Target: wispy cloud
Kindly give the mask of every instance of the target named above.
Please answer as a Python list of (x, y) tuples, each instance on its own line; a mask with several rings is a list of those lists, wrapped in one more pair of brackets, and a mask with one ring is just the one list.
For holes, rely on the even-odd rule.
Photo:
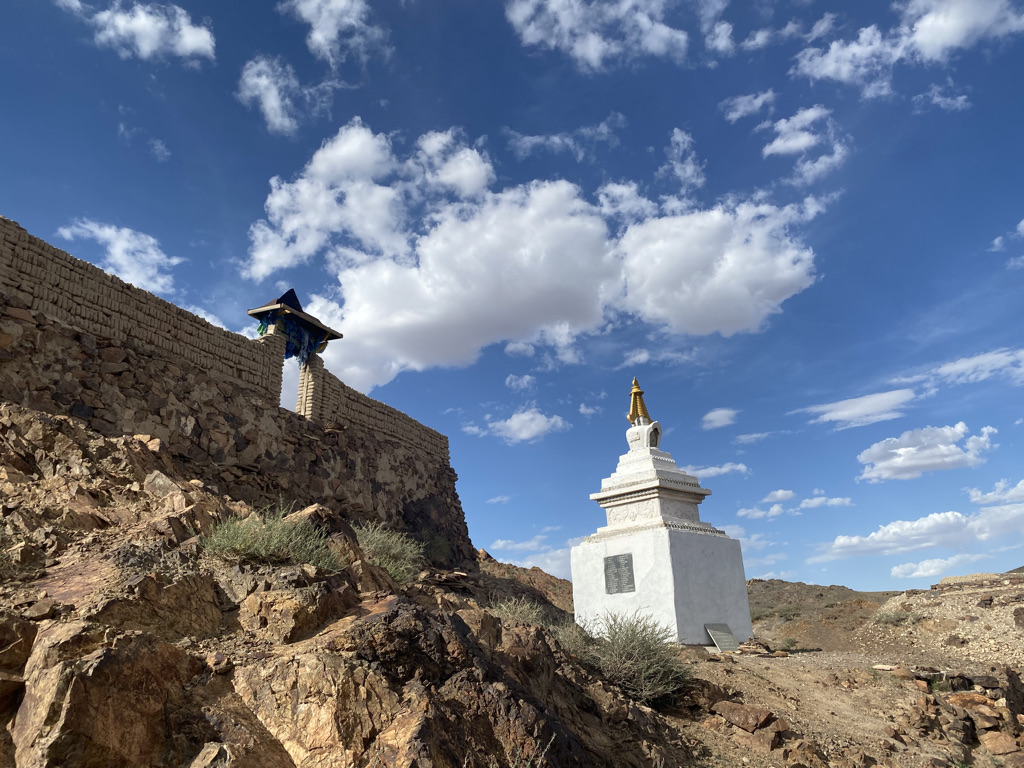
[(625, 117), (619, 113), (613, 112), (599, 124), (581, 127), (569, 132), (540, 135), (525, 135), (507, 128), (509, 149), (521, 160), (535, 153), (544, 152), (555, 154), (566, 153), (579, 162), (594, 160), (599, 146), (615, 147), (620, 143), (616, 131), (626, 126), (627, 122)]
[(838, 430), (862, 426), (903, 416), (903, 408), (916, 397), (913, 389), (899, 389), (828, 403), (811, 406), (791, 411), (790, 414), (807, 413), (817, 416), (809, 423), (834, 423)]
[(724, 114), (725, 119), (731, 123), (735, 123), (741, 118), (757, 114), (765, 107), (771, 108), (775, 101), (777, 96), (773, 88), (769, 90), (757, 93), (736, 96), (728, 98), (719, 103), (719, 108)]
[(718, 466), (706, 466), (700, 467), (691, 465), (679, 467), (685, 472), (703, 479), (730, 473), (747, 474), (751, 471), (745, 464), (741, 463), (728, 462)]
[(727, 408), (716, 408), (705, 414), (702, 418), (702, 430), (710, 430), (720, 428), (734, 424), (739, 411), (735, 409)]

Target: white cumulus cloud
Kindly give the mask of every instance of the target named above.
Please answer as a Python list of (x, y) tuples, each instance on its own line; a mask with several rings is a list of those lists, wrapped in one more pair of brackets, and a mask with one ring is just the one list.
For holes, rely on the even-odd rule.
[[(212, 30), (206, 26), (193, 24), (190, 15), (179, 6), (153, 3), (133, 3), (129, 6), (117, 1), (106, 10), (98, 12), (89, 19), (95, 29), (94, 38), (97, 45), (111, 47), (123, 58), (137, 57), (144, 60), (172, 56), (194, 61), (200, 58), (214, 60), (215, 40)], [(80, 13), (85, 6), (65, 4), (69, 8)]]
[(173, 293), (173, 278), (169, 270), (182, 262), (181, 258), (169, 256), (162, 251), (157, 239), (147, 234), (125, 227), (120, 227), (87, 219), (76, 219), (69, 225), (58, 230), (59, 236), (67, 240), (84, 239), (93, 240), (105, 247), (106, 251), (98, 266), (135, 286), (154, 293), (165, 294)]
[(278, 10), (289, 14), (308, 24), (310, 28), (306, 41), (309, 49), (314, 55), (328, 62), (332, 67), (343, 61), (351, 54), (365, 62), (375, 50), (386, 56), (389, 52), (386, 30), (372, 22), (370, 4), (365, 0), (283, 0), (278, 6)]
[(872, 482), (894, 479), (915, 479), (925, 472), (977, 466), (985, 461), (985, 454), (994, 447), (990, 438), (998, 431), (990, 426), (984, 427), (978, 435), (968, 437), (969, 429), (963, 421), (955, 425), (942, 427), (928, 427), (906, 431), (896, 438), (888, 438), (872, 445), (860, 453), (856, 459), (865, 466), (860, 478)]
[(947, 78), (947, 83), (943, 86), (933, 83), (925, 93), (914, 96), (913, 101), (918, 111), (923, 111), (928, 106), (933, 106), (946, 111), (961, 111), (969, 109), (971, 105), (967, 95), (962, 93), (955, 93), (955, 87), (951, 78)]
[(703, 172), (703, 163), (698, 160), (694, 147), (693, 137), (688, 133), (675, 127), (670, 138), (670, 144), (665, 150), (667, 163), (659, 169), (659, 174), (669, 174), (675, 176), (683, 192), (703, 186), (705, 182), (705, 176)]
[(664, 0), (631, 0), (627, 2), (611, 2), (607, 0), (508, 0), (505, 7), (507, 18), (524, 45), (540, 47), (568, 54), (582, 70), (601, 70), (613, 64), (645, 56), (684, 60), (688, 45), (688, 32), (665, 23), (667, 4)]
[(848, 497), (834, 497), (830, 498), (823, 496), (816, 496), (804, 499), (799, 504), (799, 509), (818, 508), (824, 506), (852, 506), (852, 500)]
[(545, 543), (547, 536), (543, 534), (538, 534), (530, 539), (522, 541), (518, 541), (506, 539), (499, 539), (491, 543), (489, 549), (501, 551), (534, 551), (544, 548), (549, 548)]
[(787, 501), (795, 497), (795, 492), (791, 490), (781, 489), (770, 492), (762, 499), (762, 503), (771, 503)]
[(463, 426), (463, 432), (478, 436), (493, 435), (501, 438), (510, 444), (524, 442), (533, 443), (552, 433), (571, 429), (571, 424), (558, 415), (546, 415), (535, 406), (522, 408), (506, 419), (500, 420), (487, 419), (485, 428), (471, 423)]
[(718, 466), (708, 466), (700, 467), (691, 465), (680, 467), (682, 471), (700, 478), (708, 478), (730, 473), (748, 474), (750, 470), (744, 463), (728, 462)]
[(629, 218), (619, 233), (611, 233), (607, 217), (621, 221), (604, 198), (599, 206), (586, 200), (580, 188), (564, 180), (528, 182), (492, 192), (495, 173), (486, 155), (466, 143), (458, 129), (425, 133), (404, 156), (398, 154), (389, 136), (375, 133), (356, 117), (321, 145), (295, 179), (271, 178), (265, 218), (251, 225), (249, 258), (241, 269), (246, 277), (258, 280), (321, 257), (338, 283), (310, 301), (310, 311), (346, 335), (347, 345), (330, 347), (324, 356), (332, 371), (361, 392), (386, 382), (402, 371), (471, 364), (488, 344), (506, 343), (507, 354), (530, 354), (539, 346), (554, 348), (553, 358), (567, 364), (580, 359), (574, 344), (579, 335), (599, 332), (611, 313), (624, 313), (679, 334), (758, 332), (786, 299), (814, 283), (814, 255), (791, 232), (824, 209), (814, 197), (785, 207), (733, 199), (709, 208), (662, 214), (648, 200), (643, 219)]
[(1024, 13), (1016, 10), (1010, 0), (907, 0), (893, 6), (901, 13), (898, 24), (885, 33), (874, 25), (860, 29), (855, 40), (832, 42), (827, 49), (815, 47), (806, 48), (797, 55), (793, 72), (814, 80), (829, 79), (860, 86), (866, 98), (890, 94), (893, 65), (902, 62), (926, 64), (945, 63), (955, 52), (970, 48), (982, 41), (1006, 37), (1024, 32)]
[(987, 493), (975, 488), (966, 489), (970, 499), (973, 503), (985, 505), (990, 504), (1024, 502), (1024, 479), (1014, 486), (1004, 479), (997, 482), (992, 491)]
[(784, 514), (784, 509), (781, 504), (777, 503), (771, 506), (768, 510), (763, 510), (757, 507), (753, 508), (745, 508), (741, 509), (737, 512), (737, 516), (742, 518), (755, 519), (769, 518), (778, 516)]
[(776, 94), (773, 88), (769, 90), (752, 94), (740, 95), (728, 98), (719, 103), (719, 108), (724, 114), (725, 119), (730, 123), (734, 123), (742, 118), (759, 113), (766, 106), (770, 109), (776, 98)]
[(891, 576), (895, 578), (931, 578), (942, 575), (963, 565), (992, 557), (987, 554), (960, 554), (944, 559), (929, 559), (914, 563), (906, 563), (895, 566), (891, 569)]
[(984, 508), (968, 516), (955, 511), (935, 513), (910, 521), (899, 520), (883, 525), (867, 536), (838, 536), (817, 555), (809, 559), (810, 564), (849, 557), (872, 555), (892, 555), (938, 546), (961, 548), (974, 541), (1003, 541), (1008, 537), (1020, 537), (1024, 528), (1024, 503)]
[(256, 105), (262, 114), (270, 132), (287, 135), (293, 135), (298, 130), (297, 109), (295, 101), (300, 92), (300, 86), (293, 68), (280, 57), (274, 58), (258, 56), (245, 64), (242, 70), (236, 97), (246, 106)]
[(821, 135), (812, 130), (812, 126), (826, 118), (831, 114), (830, 110), (820, 105), (798, 110), (792, 117), (778, 120), (771, 126), (777, 136), (762, 149), (762, 155), (766, 157), (777, 154), (792, 154), (801, 153), (817, 145), (822, 139)]
[(536, 379), (534, 376), (527, 374), (520, 376), (509, 374), (505, 380), (505, 384), (508, 388), (519, 391), (531, 389), (536, 385)]
[(703, 416), (702, 421), (702, 429), (709, 430), (728, 426), (735, 423), (739, 411), (728, 408), (718, 408), (710, 411)]

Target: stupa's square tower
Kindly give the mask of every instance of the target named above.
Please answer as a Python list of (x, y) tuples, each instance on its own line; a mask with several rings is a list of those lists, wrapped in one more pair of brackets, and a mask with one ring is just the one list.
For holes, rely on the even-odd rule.
[(599, 627), (604, 614), (645, 614), (673, 630), (680, 643), (709, 645), (712, 641), (706, 625), (726, 624), (739, 642), (753, 637), (740, 543), (700, 519), (697, 506), (712, 492), (701, 487), (697, 478), (680, 470), (670, 454), (659, 449), (662, 431), (659, 423), (650, 419), (638, 383), (634, 378), (629, 419), (632, 426), (626, 432), (629, 451), (620, 457), (616, 471), (602, 482), (600, 491), (590, 496), (605, 509), (608, 523), (571, 550), (571, 564), (576, 622)]

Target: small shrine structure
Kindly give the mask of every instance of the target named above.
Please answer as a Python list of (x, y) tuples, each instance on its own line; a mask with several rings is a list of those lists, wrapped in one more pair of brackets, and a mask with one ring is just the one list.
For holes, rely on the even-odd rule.
[(671, 628), (680, 644), (718, 645), (724, 651), (753, 636), (740, 543), (699, 518), (698, 506), (712, 491), (701, 487), (698, 478), (681, 470), (670, 454), (660, 449), (663, 428), (649, 416), (637, 378), (633, 379), (626, 437), (629, 450), (620, 457), (615, 472), (602, 481), (600, 491), (589, 496), (605, 510), (608, 523), (570, 550), (576, 622), (599, 631), (606, 614), (644, 614)]
[(324, 325), (320, 321), (303, 311), (294, 289), (289, 289), (286, 293), (277, 299), (260, 307), (248, 310), (246, 313), (259, 321), (258, 333), (261, 337), (270, 334), (282, 334), (286, 339), (285, 360), (295, 356), (303, 367), (307, 364), (312, 354), (324, 351), (329, 341), (342, 338), (342, 334)]

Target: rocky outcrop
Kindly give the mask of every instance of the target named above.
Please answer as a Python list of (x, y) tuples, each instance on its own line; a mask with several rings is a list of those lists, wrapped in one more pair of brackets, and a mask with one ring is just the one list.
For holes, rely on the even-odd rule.
[[(188, 363), (131, 337), (114, 339), (85, 333), (30, 307), (0, 283), (0, 400), (54, 415), (74, 417), (77, 430), (86, 427), (113, 441), (138, 436), (138, 443), (166, 453), (169, 463), (188, 467), (189, 479), (201, 482), (215, 494), (260, 507), (285, 503), (299, 509), (318, 502), (354, 521), (380, 521), (411, 533), (431, 546), (430, 553), (438, 566), (475, 568), (475, 559), (446, 451), (428, 449), (416, 441), (403, 442), (395, 431), (369, 429), (372, 418), (359, 423), (328, 424), (312, 421), (255, 395), (253, 389), (223, 372)], [(0, 485), (21, 485), (35, 477), (75, 477), (65, 470), (82, 465), (84, 444), (64, 425), (28, 433), (8, 421), (19, 418), (9, 410), (0, 417)], [(104, 505), (87, 494), (69, 495), (60, 515), (79, 528), (109, 526)], [(166, 495), (165, 513), (176, 517), (191, 512), (174, 489), (159, 481), (146, 483), (145, 492)], [(180, 537), (186, 530), (171, 519), (153, 522), (165, 534)], [(378, 403), (388, 420), (393, 411)], [(45, 442), (58, 434), (64, 436), (53, 443)]]
[(305, 564), (278, 566), (222, 562), (203, 552), (201, 535), (229, 517), (251, 514), (251, 506), (231, 497), (199, 467), (181, 462), (160, 439), (101, 435), (77, 420), (0, 403), (1, 513), (10, 551), (38, 550), (38, 556), (7, 563), (12, 579), (0, 585), (0, 721), (0, 764), (24, 768), (123, 766), (281, 766), (402, 766), (406, 768), (505, 768), (543, 760), (549, 766), (640, 766), (686, 764), (692, 749), (659, 714), (631, 701), (563, 652), (552, 635), (541, 627), (504, 623), (485, 607), (502, 582), (510, 595), (517, 587), (476, 569), (427, 569), (405, 588), (367, 560), (347, 519), (330, 503), (313, 504), (289, 517), (320, 530), (344, 567), (333, 574)]

